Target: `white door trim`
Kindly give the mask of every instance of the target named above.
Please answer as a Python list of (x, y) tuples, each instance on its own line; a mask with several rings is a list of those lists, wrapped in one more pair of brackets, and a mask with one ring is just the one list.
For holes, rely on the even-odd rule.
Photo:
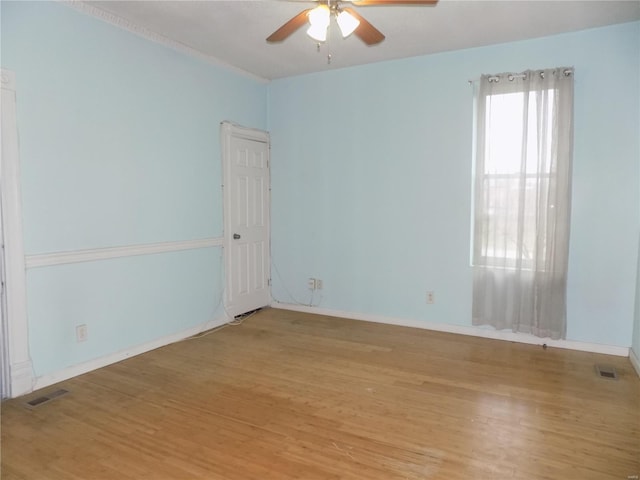
[[(232, 317), (242, 312), (236, 312), (231, 304), (230, 306), (232, 289), (231, 282), (231, 276), (232, 260), (231, 247), (233, 240), (233, 229), (231, 223), (232, 216), (231, 211), (232, 203), (229, 197), (229, 189), (224, 189), (225, 185), (231, 185), (231, 172), (228, 164), (231, 158), (231, 148), (232, 138), (240, 138), (265, 143), (269, 150), (270, 142), (270, 137), (268, 132), (262, 130), (244, 127), (228, 121), (223, 121), (220, 125), (220, 133), (222, 152), (223, 184), (223, 202), (224, 226), (223, 241), (224, 257), (225, 279), (225, 292), (224, 299), (225, 311), (228, 317)], [(266, 261), (267, 269), (271, 266), (270, 251), (270, 218), (267, 225), (267, 234), (269, 247), (266, 253), (267, 256)], [(269, 305), (271, 300), (270, 285), (269, 287), (269, 301), (265, 306)], [(267, 215), (270, 217), (270, 196), (269, 194), (269, 206)], [(269, 168), (270, 159), (268, 157), (267, 164)], [(270, 278), (270, 272), (267, 277)]]
[(16, 84), (14, 72), (2, 69), (0, 73), (2, 98), (1, 120), (2, 126), (2, 150), (0, 161), (2, 171), (0, 175), (2, 202), (2, 217), (5, 242), (8, 341), (10, 380), (10, 396), (15, 397), (31, 392), (33, 388), (33, 375), (32, 364), (29, 352), (25, 258), (23, 238), (19, 155), (16, 110)]

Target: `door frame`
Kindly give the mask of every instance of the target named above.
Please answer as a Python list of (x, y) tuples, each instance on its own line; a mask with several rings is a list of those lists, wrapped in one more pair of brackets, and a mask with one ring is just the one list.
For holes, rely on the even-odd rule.
[(16, 111), (16, 80), (15, 73), (1, 68), (0, 73), (2, 96), (1, 126), (0, 181), (0, 188), (4, 242), (4, 259), (6, 282), (6, 324), (7, 338), (4, 344), (8, 351), (9, 397), (15, 397), (31, 392), (33, 388), (33, 374), (32, 363), (29, 352), (25, 257), (22, 224), (22, 213), (19, 152)]
[(230, 196), (230, 189), (224, 187), (231, 184), (231, 174), (229, 166), (231, 159), (231, 148), (232, 138), (239, 138), (251, 140), (266, 144), (268, 153), (267, 162), (267, 168), (269, 172), (269, 184), (268, 188), (269, 194), (267, 210), (268, 221), (267, 226), (267, 239), (268, 245), (266, 262), (270, 304), (271, 302), (271, 199), (270, 193), (271, 189), (270, 182), (270, 137), (268, 132), (252, 128), (244, 127), (229, 121), (223, 121), (220, 125), (220, 134), (222, 151), (223, 197), (223, 244), (225, 277), (224, 296), (224, 306), (226, 315), (231, 319), (241, 313), (234, 312), (230, 304), (231, 278), (229, 274), (232, 270), (232, 257), (230, 247), (233, 241), (233, 231), (231, 223), (231, 214), (232, 200)]

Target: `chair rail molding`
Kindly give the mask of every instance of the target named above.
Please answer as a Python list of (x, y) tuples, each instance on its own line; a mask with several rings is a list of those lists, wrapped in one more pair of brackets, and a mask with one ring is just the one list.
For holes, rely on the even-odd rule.
[(223, 237), (213, 237), (203, 239), (154, 243), (81, 250), (36, 254), (26, 256), (26, 268), (30, 269), (34, 268), (76, 263), (87, 262), (142, 255), (165, 253), (184, 250), (222, 246), (223, 242)]
[(22, 222), (19, 151), (16, 112), (16, 79), (14, 71), (0, 69), (2, 107), (1, 112), (1, 148), (0, 165), (2, 173), (0, 177), (0, 190), (2, 205), (2, 217), (4, 238), (7, 312), (7, 343), (9, 362), (10, 388), (9, 396), (14, 397), (31, 392), (33, 388), (33, 370), (29, 351), (26, 291), (26, 277)]

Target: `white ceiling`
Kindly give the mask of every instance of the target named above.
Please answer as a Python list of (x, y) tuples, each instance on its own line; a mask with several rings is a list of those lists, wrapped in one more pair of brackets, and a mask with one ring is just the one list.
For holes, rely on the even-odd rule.
[[(442, 0), (435, 6), (377, 6), (355, 7), (359, 13), (386, 35), (386, 40), (375, 46), (367, 46), (355, 35), (343, 40), (333, 23), (328, 43), (320, 48), (306, 35), (304, 26), (281, 44), (267, 44), (265, 38), (297, 13), (313, 5), (313, 1), (297, 0), (277, 0), (247, 1), (243, 0), (207, 1), (176, 0), (148, 1), (107, 1), (71, 2), (114, 23), (158, 37), (165, 37), (171, 43), (216, 62), (232, 66), (264, 79), (272, 79), (349, 66), (544, 36), (631, 21), (640, 20), (640, 0), (588, 0), (584, 1), (550, 0), (470, 1)], [(327, 53), (332, 56), (331, 65), (327, 64)]]

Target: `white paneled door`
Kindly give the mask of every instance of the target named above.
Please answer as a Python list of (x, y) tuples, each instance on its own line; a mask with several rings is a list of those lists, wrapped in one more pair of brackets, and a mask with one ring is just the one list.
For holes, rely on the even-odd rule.
[(223, 149), (224, 197), (224, 246), (226, 286), (225, 299), (225, 309), (230, 316), (236, 316), (270, 304), (270, 206), (269, 143), (268, 133), (262, 131), (244, 128), (223, 121), (221, 132)]

